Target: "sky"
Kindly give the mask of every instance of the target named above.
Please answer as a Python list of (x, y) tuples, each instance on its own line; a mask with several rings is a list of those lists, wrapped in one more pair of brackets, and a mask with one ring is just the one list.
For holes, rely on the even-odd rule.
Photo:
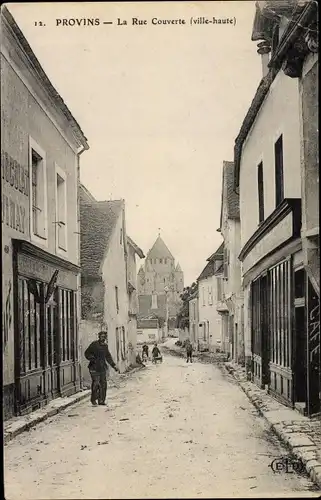
[[(234, 142), (261, 78), (261, 61), (251, 36), (255, 7), (254, 1), (120, 3), (24, 3), (7, 5), (51, 81), (82, 128), (90, 147), (81, 157), (81, 180), (98, 200), (125, 199), (127, 232), (146, 254), (158, 236), (159, 228), (161, 236), (184, 271), (185, 286), (195, 281), (206, 264), (206, 260), (223, 241), (217, 230), (220, 223), (222, 172), (223, 160), (233, 161)], [(233, 19), (232, 24), (190, 24), (191, 19)], [(186, 24), (152, 24), (153, 17), (159, 20), (185, 20)], [(88, 18), (99, 19), (99, 26), (83, 25)], [(132, 25), (132, 18), (146, 20), (148, 24)]]

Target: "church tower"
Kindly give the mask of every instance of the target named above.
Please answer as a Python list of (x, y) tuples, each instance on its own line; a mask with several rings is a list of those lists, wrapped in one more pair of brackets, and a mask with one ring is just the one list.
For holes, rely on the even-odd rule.
[(184, 287), (184, 277), (183, 272), (179, 264), (175, 265), (175, 259), (163, 240), (159, 234), (154, 244), (147, 254), (144, 265), (138, 273), (139, 315), (145, 317), (152, 314), (156, 314), (160, 316), (165, 316), (165, 305), (167, 300), (168, 312), (170, 317), (175, 317), (180, 306), (180, 296)]

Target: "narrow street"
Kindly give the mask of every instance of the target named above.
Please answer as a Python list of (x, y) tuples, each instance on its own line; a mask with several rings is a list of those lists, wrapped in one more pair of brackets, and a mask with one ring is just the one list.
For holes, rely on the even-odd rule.
[(163, 364), (151, 365), (131, 376), (124, 387), (110, 390), (109, 407), (92, 407), (88, 401), (80, 403), (16, 438), (5, 447), (5, 500), (27, 499), (98, 498), (129, 498), (246, 497), (319, 496), (310, 479), (296, 474), (274, 473), (269, 466), (274, 458), (287, 455), (287, 451), (267, 431), (262, 420), (245, 395), (230, 376), (222, 373), (215, 365), (196, 362), (188, 365), (184, 359), (165, 354)]

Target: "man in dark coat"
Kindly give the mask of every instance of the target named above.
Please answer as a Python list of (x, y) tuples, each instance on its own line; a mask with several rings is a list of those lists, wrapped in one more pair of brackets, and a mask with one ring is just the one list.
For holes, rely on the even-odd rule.
[(85, 352), (85, 356), (89, 361), (88, 368), (92, 378), (91, 395), (91, 402), (93, 406), (97, 406), (97, 400), (99, 405), (105, 405), (107, 390), (107, 373), (108, 367), (107, 363), (111, 365), (113, 369), (119, 373), (119, 370), (113, 360), (108, 348), (107, 339), (108, 335), (107, 331), (102, 331), (98, 333), (98, 340), (91, 343)]
[(190, 362), (189, 361), (192, 363), (193, 362), (192, 359), (193, 347), (189, 339), (186, 342), (186, 353), (187, 357), (186, 362)]

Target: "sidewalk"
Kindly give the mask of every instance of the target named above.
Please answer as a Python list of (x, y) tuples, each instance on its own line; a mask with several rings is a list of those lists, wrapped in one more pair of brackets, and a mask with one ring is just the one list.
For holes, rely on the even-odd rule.
[(253, 404), (269, 424), (270, 428), (291, 451), (294, 456), (302, 460), (306, 470), (312, 480), (321, 488), (321, 419), (310, 419), (302, 415), (297, 411), (287, 407), (277, 401), (261, 389), (251, 382), (247, 381), (246, 373), (244, 368), (232, 362), (226, 362), (225, 367), (238, 383)]
[[(265, 392), (252, 383), (247, 380), (246, 373), (244, 368), (232, 362), (222, 362), (222, 360), (217, 360), (217, 355), (210, 353), (195, 353), (194, 357), (203, 361), (208, 362), (216, 363), (220, 365), (229, 372), (238, 383), (249, 399), (263, 417), (267, 422), (272, 432), (276, 434), (281, 441), (289, 448), (294, 456), (302, 461), (309, 476), (321, 488), (321, 419), (310, 419), (302, 415), (297, 411), (287, 407), (277, 401)], [(185, 350), (171, 342), (167, 342), (164, 346), (168, 352), (185, 358)]]
[[(42, 408), (26, 415), (22, 416), (14, 417), (4, 422), (3, 429), (4, 435), (3, 439), (5, 445), (21, 433), (29, 430), (36, 425), (61, 412), (68, 407), (81, 401), (89, 397), (91, 392), (89, 389), (84, 389), (68, 397), (60, 397), (51, 401)], [(120, 375), (120, 378), (124, 380), (133, 373), (143, 368), (145, 368), (140, 366)], [(117, 386), (111, 378), (108, 383), (109, 388), (109, 393), (113, 391)]]

